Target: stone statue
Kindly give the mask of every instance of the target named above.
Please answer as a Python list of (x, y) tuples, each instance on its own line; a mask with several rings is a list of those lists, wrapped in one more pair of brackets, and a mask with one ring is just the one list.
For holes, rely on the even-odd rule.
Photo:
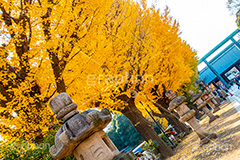
[(64, 125), (60, 127), (55, 136), (55, 145), (51, 146), (49, 151), (53, 158), (60, 159), (72, 154), (74, 149), (82, 142), (87, 138), (93, 134), (103, 129), (107, 126), (111, 120), (111, 115), (108, 109), (104, 108), (100, 111), (94, 110), (88, 110), (81, 113), (77, 112), (77, 104), (73, 103), (71, 99), (67, 93), (62, 93), (55, 96), (49, 103), (50, 107), (56, 116), (57, 119), (64, 121)]

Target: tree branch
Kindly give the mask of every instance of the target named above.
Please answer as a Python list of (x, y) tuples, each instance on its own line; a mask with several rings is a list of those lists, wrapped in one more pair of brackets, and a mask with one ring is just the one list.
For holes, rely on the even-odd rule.
[(4, 96), (5, 96), (8, 102), (12, 101), (11, 100), (11, 99), (5, 88), (1, 82), (0, 83), (0, 93)]
[(164, 118), (166, 116), (164, 114), (160, 114), (156, 112), (155, 112), (152, 110), (151, 112), (153, 116), (156, 116), (160, 118)]

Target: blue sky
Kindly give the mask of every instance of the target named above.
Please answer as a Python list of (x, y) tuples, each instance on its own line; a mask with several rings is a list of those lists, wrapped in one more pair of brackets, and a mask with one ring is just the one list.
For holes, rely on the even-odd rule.
[(227, 0), (157, 0), (159, 1), (153, 0), (148, 0), (148, 4), (154, 4), (159, 7), (163, 11), (165, 5), (168, 5), (171, 11), (170, 14), (178, 21), (180, 25), (180, 29), (182, 32), (181, 36), (192, 48), (196, 50), (198, 54), (197, 54), (199, 58), (203, 57), (206, 54), (219, 43), (230, 34), (237, 29), (235, 21), (235, 15), (231, 15), (231, 13), (226, 7)]

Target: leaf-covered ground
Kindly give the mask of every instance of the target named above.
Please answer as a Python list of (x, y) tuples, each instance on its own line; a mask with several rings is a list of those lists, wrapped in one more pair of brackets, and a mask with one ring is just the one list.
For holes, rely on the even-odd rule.
[(199, 147), (198, 143), (200, 141), (195, 132), (193, 132), (189, 135), (184, 138), (182, 142), (178, 144), (178, 145), (174, 150), (177, 154), (167, 160), (201, 160), (205, 159), (212, 160), (216, 159), (225, 160), (240, 159), (240, 116), (238, 110), (240, 104), (239, 97), (235, 94), (236, 96), (231, 97), (226, 101), (220, 105), (221, 110), (220, 110), (213, 115), (218, 115), (221, 117), (216, 120), (210, 124), (208, 124), (209, 118), (204, 115), (200, 123), (207, 131), (218, 134), (218, 138), (212, 141), (208, 144), (203, 146), (204, 147)]

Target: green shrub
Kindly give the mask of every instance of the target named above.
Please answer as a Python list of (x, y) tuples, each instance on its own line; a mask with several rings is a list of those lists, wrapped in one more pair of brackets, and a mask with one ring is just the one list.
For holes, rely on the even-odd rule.
[(144, 144), (142, 148), (143, 148), (143, 150), (148, 152), (149, 153), (154, 155), (156, 157), (154, 157), (156, 160), (161, 159), (161, 155), (158, 150), (159, 144), (156, 142), (151, 140), (151, 139), (146, 143)]
[(159, 134), (159, 137), (171, 148), (175, 147), (174, 146), (173, 147), (170, 141), (167, 136), (166, 136), (162, 133), (163, 134)]
[[(1, 142), (0, 145), (0, 159), (3, 160), (29, 160), (29, 159), (40, 160), (44, 159), (45, 160), (53, 160), (53, 159), (49, 152), (49, 148), (54, 144), (55, 135), (60, 126), (60, 125), (56, 126), (55, 125), (55, 129), (53, 129), (44, 134), (45, 135), (43, 139), (38, 143), (34, 143), (31, 141), (24, 141), (24, 138), (19, 139), (12, 142)], [(67, 156), (69, 157), (64, 158), (64, 160), (69, 160), (73, 159), (73, 155)]]

